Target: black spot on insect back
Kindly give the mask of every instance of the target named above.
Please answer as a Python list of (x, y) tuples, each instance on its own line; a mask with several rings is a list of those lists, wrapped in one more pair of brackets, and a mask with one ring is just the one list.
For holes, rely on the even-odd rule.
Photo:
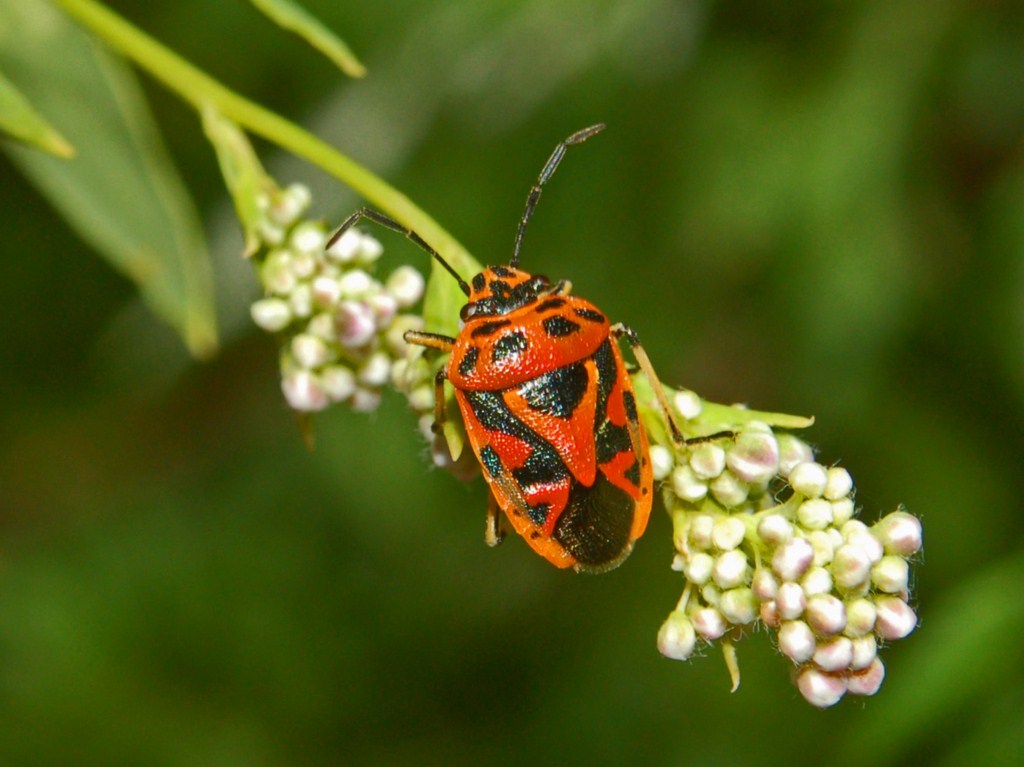
[(575, 308), (574, 313), (578, 316), (589, 321), (597, 323), (602, 323), (606, 321), (605, 316), (600, 312), (595, 310), (584, 308)]
[(520, 331), (514, 331), (505, 334), (495, 342), (491, 356), (492, 363), (498, 363), (503, 361), (510, 357), (516, 356), (526, 350), (528, 343), (526, 336)]
[(580, 325), (558, 314), (546, 318), (541, 322), (546, 333), (552, 337), (562, 337), (570, 335), (579, 331)]
[(519, 387), (519, 392), (531, 409), (549, 415), (561, 418), (570, 418), (587, 392), (589, 378), (585, 365), (580, 362), (557, 368), (528, 381)]
[(502, 328), (512, 323), (508, 320), (496, 320), (483, 323), (479, 326), (473, 329), (471, 333), (472, 338), (486, 337), (492, 335)]
[(556, 296), (545, 300), (536, 307), (536, 312), (543, 312), (554, 309), (557, 309), (563, 306), (567, 303), (566, 299)]
[(486, 285), (486, 278), (483, 273), (479, 273), (473, 277), (472, 282), (472, 287), (475, 292), (479, 292), (483, 290)]
[(470, 347), (466, 352), (459, 364), (458, 371), (463, 376), (470, 376), (475, 370), (479, 354), (479, 347)]

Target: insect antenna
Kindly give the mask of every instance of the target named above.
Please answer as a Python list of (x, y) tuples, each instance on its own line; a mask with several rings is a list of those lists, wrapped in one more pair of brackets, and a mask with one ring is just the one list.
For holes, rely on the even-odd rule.
[(470, 296), (470, 287), (466, 282), (443, 257), (417, 233), (384, 214), (366, 207), (362, 207), (350, 215), (339, 227), (325, 246), (329, 248), (340, 239), (342, 235), (362, 218), (366, 218), (390, 230), (404, 235), (411, 241), (438, 261), (456, 280), (461, 290), (466, 296)]
[(541, 195), (543, 186), (554, 173), (562, 159), (568, 147), (582, 142), (601, 131), (606, 127), (604, 123), (600, 123), (577, 131), (558, 144), (545, 164), (536, 183), (532, 186), (527, 199), (525, 209), (518, 226), (514, 244), (513, 256), (508, 264), (513, 267), (518, 266), (522, 242), (528, 224)]

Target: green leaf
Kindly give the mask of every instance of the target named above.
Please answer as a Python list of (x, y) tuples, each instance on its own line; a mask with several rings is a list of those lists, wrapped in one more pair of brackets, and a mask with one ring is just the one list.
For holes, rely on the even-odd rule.
[(301, 6), (289, 0), (249, 0), (256, 8), (282, 28), (295, 33), (334, 62), (344, 73), (351, 77), (363, 77), (366, 73), (366, 69), (342, 40)]
[(78, 153), (71, 163), (14, 145), (5, 145), (5, 152), (77, 232), (117, 269), (136, 282), (148, 305), (179, 332), (193, 355), (206, 356), (217, 348), (211, 272), (200, 222), (185, 188), (170, 161), (133, 73), (118, 59), (96, 45), (85, 33), (44, 0), (0, 0), (0, 64), (20, 86), (28, 99), (64, 129)]
[(0, 73), (0, 129), (16, 139), (44, 150), (58, 157), (69, 158), (74, 154), (74, 149), (32, 106), (16, 87)]
[(278, 186), (266, 173), (245, 133), (232, 121), (226, 118), (211, 105), (202, 110), (203, 125), (207, 136), (214, 146), (225, 182), (231, 195), (244, 232), (246, 258), (252, 256), (260, 246), (259, 224), (264, 215), (261, 211), (259, 200), (278, 191)]

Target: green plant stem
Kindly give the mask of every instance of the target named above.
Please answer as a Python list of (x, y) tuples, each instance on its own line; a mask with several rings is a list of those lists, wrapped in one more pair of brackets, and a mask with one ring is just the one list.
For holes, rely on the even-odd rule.
[(307, 160), (331, 174), (360, 194), (368, 201), (423, 237), (461, 274), (474, 274), (478, 267), (469, 252), (431, 217), (400, 192), (319, 138), (277, 114), (235, 93), (105, 7), (93, 0), (53, 0), (56, 4), (111, 46), (148, 72), (200, 111), (207, 105), (212, 105), (223, 115), (248, 130)]

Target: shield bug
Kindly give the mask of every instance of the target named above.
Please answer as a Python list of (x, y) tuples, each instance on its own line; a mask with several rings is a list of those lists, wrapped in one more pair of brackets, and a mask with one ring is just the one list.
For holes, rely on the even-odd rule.
[(578, 131), (557, 145), (531, 189), (516, 234), (512, 257), (506, 265), (488, 266), (468, 283), (428, 244), (414, 232), (381, 213), (363, 207), (344, 220), (334, 239), (363, 217), (403, 234), (429, 253), (456, 279), (468, 302), (461, 309), (462, 329), (456, 338), (416, 330), (405, 333), (405, 341), (451, 354), (435, 380), (435, 432), (444, 420), (444, 381), (451, 383), (470, 443), (490, 488), (486, 541), (495, 546), (502, 538), (498, 508), (533, 549), (558, 567), (600, 573), (620, 565), (646, 528), (653, 498), (653, 480), (646, 433), (639, 419), (633, 387), (617, 341), (625, 337), (643, 373), (650, 379), (675, 442), (683, 442), (655, 373), (633, 330), (621, 324), (612, 324), (595, 305), (572, 294), (569, 280), (551, 281), (518, 268), (522, 240), (543, 189), (570, 146), (581, 143), (605, 128), (600, 124)]

